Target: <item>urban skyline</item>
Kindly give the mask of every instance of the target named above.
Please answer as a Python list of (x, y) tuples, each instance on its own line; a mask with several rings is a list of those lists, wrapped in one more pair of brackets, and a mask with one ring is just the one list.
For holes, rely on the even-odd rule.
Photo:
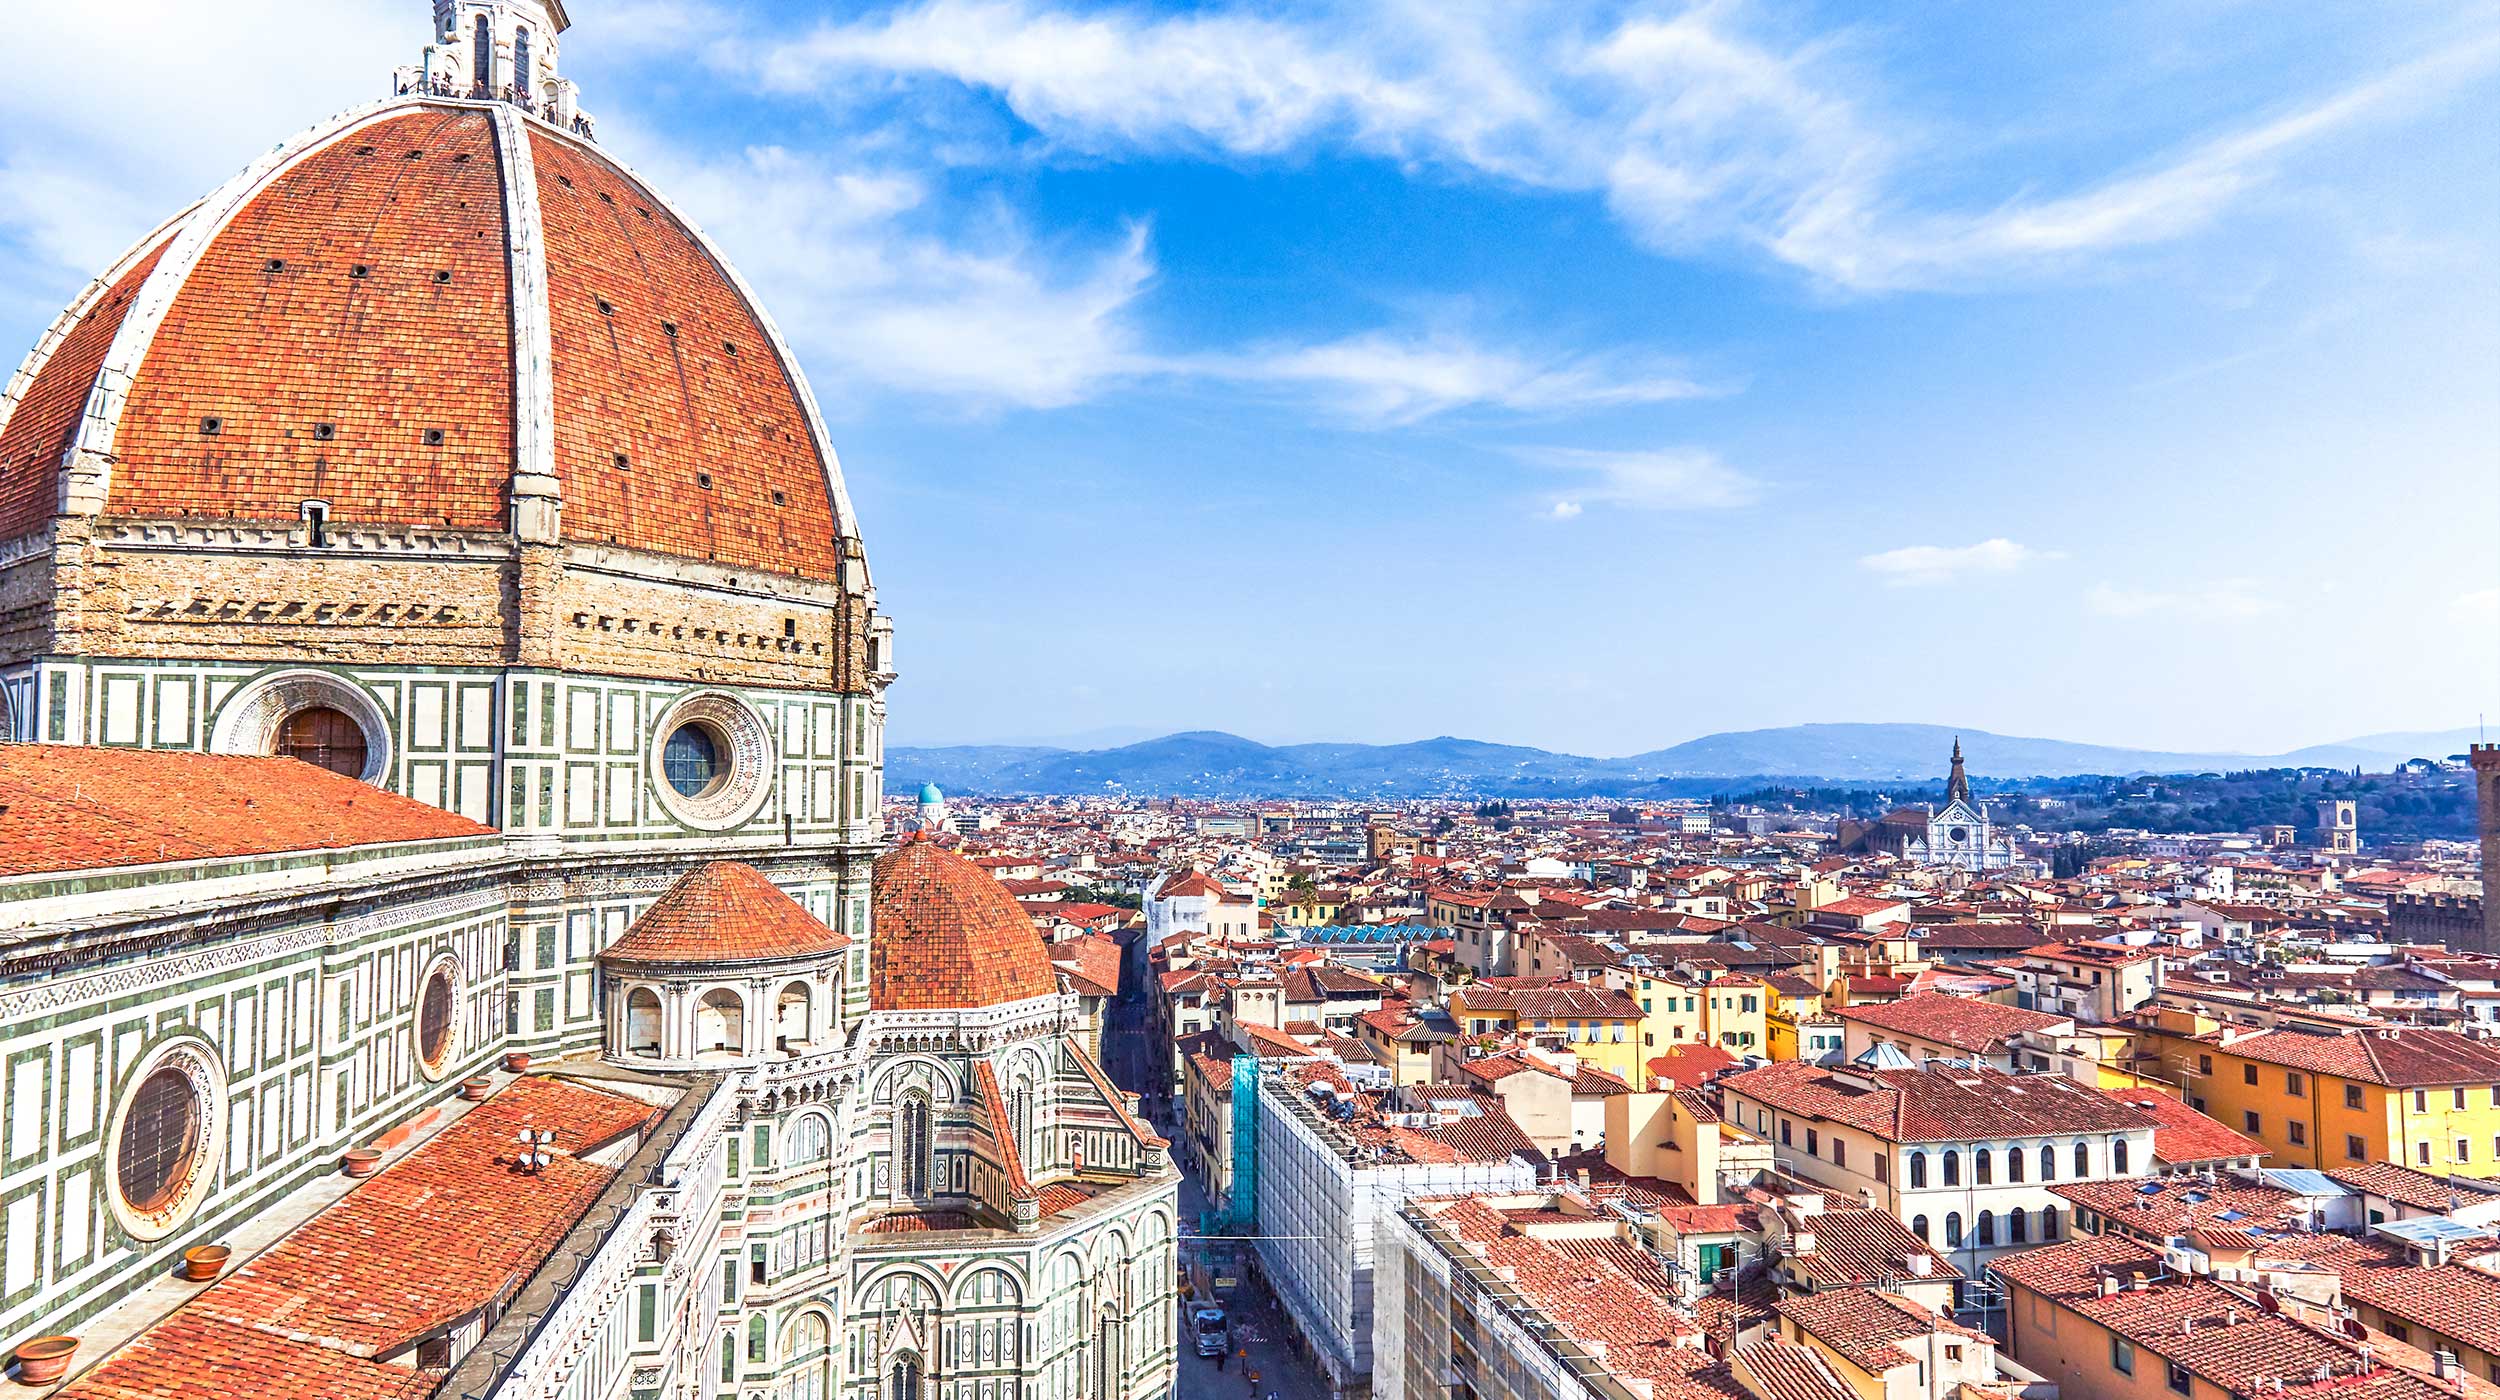
[[(933, 2), (846, 10), (647, 1), (582, 5), (568, 41), (613, 140), (720, 241), (781, 313), (826, 408), (900, 625), (904, 739), (944, 742), (1122, 727), (1388, 742), (1441, 732), (1583, 752), (1629, 752), (1701, 733), (1809, 721), (1925, 720), (2162, 749), (2271, 752), (2346, 734), (2470, 724), (2500, 693), (2500, 560), (2472, 503), (2500, 471), (2500, 291), (2473, 273), (2500, 253), (2500, 154), (2475, 114), (2500, 54), (2492, 6), (2311, 6), (2248, 26), (2234, 10), (2147, 5), (2012, 22), (1936, 6), (1886, 16), (1754, 5), (1328, 10)], [(115, 53), (114, 64), (31, 64), (0, 102), (0, 320), (21, 342), (127, 242), (282, 133), (363, 98), (424, 27), (393, 0), (304, 8), (253, 0), (233, 6), (43, 6), (25, 22), (29, 52)], [(2262, 676), (2323, 637), (2366, 639), (2372, 684), (2235, 684), (2232, 705), (2180, 704), (2175, 677), (2114, 659), (2190, 648), (2220, 675)], [(1691, 687), (1692, 658), (1770, 648), (1806, 661), (1831, 610), (1878, 622), (1891, 685), (1813, 664)], [(1348, 650), (1332, 634), (1394, 619), (1398, 648)], [(1153, 649), (1156, 683), (1124, 683), (1140, 646)]]

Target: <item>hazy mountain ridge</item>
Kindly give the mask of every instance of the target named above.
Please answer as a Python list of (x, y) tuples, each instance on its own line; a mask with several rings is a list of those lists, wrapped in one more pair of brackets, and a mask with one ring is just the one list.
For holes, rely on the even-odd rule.
[(1214, 730), (1185, 732), (1109, 749), (1081, 751), (1006, 745), (889, 748), (887, 785), (900, 793), (930, 780), (957, 792), (1073, 794), (1119, 790), (1141, 794), (1211, 797), (1279, 796), (1403, 798), (1465, 793), (1504, 796), (1662, 795), (1733, 779), (1816, 779), (1838, 782), (1930, 781), (1943, 777), (1951, 745), (1958, 736), (1974, 776), (2008, 778), (2225, 771), (2270, 767), (2389, 768), (2409, 758), (2460, 754), (2474, 735), (2471, 730), (2374, 735), (2273, 755), (2201, 754), (2094, 745), (1921, 724), (1814, 724), (1712, 735), (1628, 758), (1600, 759), (1445, 736), (1402, 744), (1321, 743), (1273, 746)]

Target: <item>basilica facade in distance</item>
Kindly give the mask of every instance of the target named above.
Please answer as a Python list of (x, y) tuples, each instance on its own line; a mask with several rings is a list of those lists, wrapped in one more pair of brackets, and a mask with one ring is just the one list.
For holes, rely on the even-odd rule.
[(798, 364), (745, 282), (699, 231), (606, 149), (558, 64), (562, 0), (434, 0), (432, 41), (382, 100), (301, 132), (141, 240), (60, 314), (0, 398), (0, 1070), (0, 1339), (26, 1382), (57, 1368), (71, 1397), (563, 1397), (567, 1400), (1157, 1400), (1173, 1383), (1178, 1173), (1095, 1058), (1096, 1040), (1018, 903), (990, 876), (926, 838), (888, 847), (879, 812), (892, 643), (834, 452)]

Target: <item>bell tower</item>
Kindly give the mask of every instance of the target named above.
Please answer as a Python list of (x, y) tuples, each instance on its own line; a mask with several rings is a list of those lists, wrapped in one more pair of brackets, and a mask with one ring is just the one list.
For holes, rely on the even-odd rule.
[(2483, 941), (2482, 952), (2500, 951), (2500, 743), (2475, 743), (2470, 746), (2468, 755), (2474, 775), (2478, 801), (2478, 829), (2481, 849)]

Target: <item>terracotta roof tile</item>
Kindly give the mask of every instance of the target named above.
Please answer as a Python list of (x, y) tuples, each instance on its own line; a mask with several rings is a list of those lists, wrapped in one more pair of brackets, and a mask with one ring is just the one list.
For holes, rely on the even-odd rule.
[(681, 877), (601, 955), (603, 959), (630, 962), (719, 963), (803, 960), (822, 957), (850, 946), (850, 939), (824, 925), (753, 867), (740, 862), (718, 861), (705, 864)]
[(1023, 908), (985, 871), (927, 841), (913, 838), (878, 858), (873, 875), (871, 1002), (879, 1009), (934, 1009), (982, 1007), (1053, 994), (1060, 988), (1044, 947)]
[(38, 744), (0, 744), (0, 875), (22, 875), (390, 844), (492, 837), (493, 828), (294, 759)]

